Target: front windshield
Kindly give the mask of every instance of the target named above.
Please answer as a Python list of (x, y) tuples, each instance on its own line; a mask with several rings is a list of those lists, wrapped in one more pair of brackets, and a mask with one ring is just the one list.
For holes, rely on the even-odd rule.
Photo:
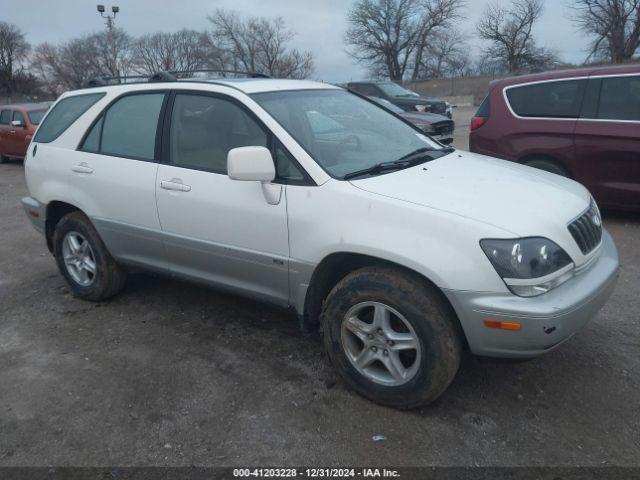
[(34, 110), (27, 112), (30, 122), (33, 125), (38, 125), (41, 121), (47, 111), (47, 109), (42, 109), (40, 110)]
[(282, 125), (282, 126), (328, 173), (337, 178), (341, 178), (350, 173), (372, 167), (380, 163), (395, 161), (419, 149), (427, 148), (441, 150), (441, 146), (416, 130), (397, 117), (374, 104), (343, 90), (301, 90), (295, 91), (260, 93), (251, 96)]
[(419, 96), (418, 94), (410, 90), (404, 88), (395, 83), (391, 82), (385, 82), (377, 84), (378, 86), (386, 95), (394, 97), (398, 97)]

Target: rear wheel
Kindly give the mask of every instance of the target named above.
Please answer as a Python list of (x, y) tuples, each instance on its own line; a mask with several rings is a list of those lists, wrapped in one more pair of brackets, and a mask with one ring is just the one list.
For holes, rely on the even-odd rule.
[(525, 161), (524, 164), (531, 167), (536, 168), (552, 173), (569, 178), (570, 176), (569, 172), (560, 164), (553, 160), (545, 158), (536, 158), (529, 160)]
[(443, 393), (456, 374), (460, 362), (461, 342), (456, 327), (454, 314), (436, 290), (416, 275), (387, 267), (367, 267), (351, 273), (336, 285), (325, 302), (321, 319), (325, 346), (331, 362), (348, 385), (365, 397), (378, 403), (403, 409), (413, 408), (430, 403)]
[(59, 270), (65, 278), (75, 296), (88, 300), (95, 301), (103, 300), (117, 294), (124, 286), (126, 279), (126, 274), (110, 255), (95, 229), (87, 217), (82, 212), (74, 212), (64, 216), (56, 225), (53, 240), (54, 251)]

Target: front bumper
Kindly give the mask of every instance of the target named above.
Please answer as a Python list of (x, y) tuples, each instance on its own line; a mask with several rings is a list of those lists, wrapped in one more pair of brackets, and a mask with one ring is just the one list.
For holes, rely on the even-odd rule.
[[(519, 358), (531, 358), (542, 354), (552, 349), (571, 337), (591, 319), (605, 303), (613, 290), (618, 276), (619, 262), (617, 250), (609, 233), (603, 229), (603, 236), (598, 259), (587, 269), (553, 290), (540, 296), (526, 298), (507, 293), (493, 293), (445, 290), (444, 292), (452, 304), (460, 320), (472, 353), (485, 356)], [(486, 327), (483, 322), (486, 319), (521, 323), (520, 331), (501, 330)]]
[(44, 235), (45, 233), (46, 211), (46, 205), (31, 197), (23, 197), (21, 200), (22, 205), (26, 213), (35, 229)]

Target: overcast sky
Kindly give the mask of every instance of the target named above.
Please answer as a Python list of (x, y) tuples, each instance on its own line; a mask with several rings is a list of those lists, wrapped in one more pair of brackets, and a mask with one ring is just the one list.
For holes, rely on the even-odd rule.
[[(315, 56), (314, 78), (332, 82), (363, 78), (367, 72), (345, 53), (343, 37), (346, 26), (346, 13), (353, 2), (348, 0), (106, 0), (0, 0), (0, 20), (15, 23), (25, 32), (30, 43), (55, 42), (92, 32), (104, 26), (96, 10), (96, 3), (104, 3), (109, 11), (111, 5), (118, 5), (121, 10), (117, 17), (117, 25), (133, 35), (157, 31), (175, 31), (183, 28), (204, 29), (208, 27), (207, 16), (217, 8), (233, 9), (248, 15), (283, 16), (289, 27), (297, 32), (295, 47), (305, 50), (311, 50)], [(578, 62), (584, 60), (586, 39), (576, 30), (568, 19), (567, 0), (546, 0), (544, 13), (535, 30), (536, 37), (540, 45), (555, 49), (565, 61)], [(474, 25), (490, 0), (467, 0), (468, 5), (464, 11), (465, 20), (460, 22), (459, 27), (469, 35), (469, 43), (473, 49), (480, 42), (474, 35)]]

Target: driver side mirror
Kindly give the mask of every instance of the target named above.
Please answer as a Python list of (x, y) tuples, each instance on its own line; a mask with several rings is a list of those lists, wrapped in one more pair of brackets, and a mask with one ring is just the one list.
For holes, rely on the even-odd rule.
[(274, 180), (276, 174), (274, 162), (271, 153), (267, 148), (259, 146), (237, 147), (228, 152), (227, 161), (227, 170), (229, 178), (233, 180), (244, 181), (251, 181), (270, 182)]
[(10, 122), (13, 127), (26, 127), (26, 126), (22, 121), (18, 120), (14, 120)]

